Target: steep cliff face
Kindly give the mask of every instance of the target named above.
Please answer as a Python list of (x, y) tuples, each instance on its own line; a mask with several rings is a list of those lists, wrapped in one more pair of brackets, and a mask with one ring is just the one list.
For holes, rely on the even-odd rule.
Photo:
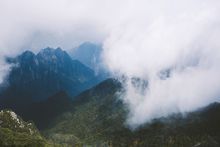
[(49, 48), (45, 48), (35, 55), (35, 54), (29, 51), (26, 51), (20, 55), (14, 58), (7, 58), (7, 62), (13, 65), (10, 73), (6, 79), (7, 86), (1, 89), (0, 100), (5, 99), (0, 103), (6, 105), (6, 107), (12, 108), (17, 107), (28, 104), (34, 101), (40, 101), (44, 100), (60, 91), (65, 91), (68, 95), (73, 96), (77, 95), (84, 90), (93, 86), (98, 83), (98, 79), (94, 74), (93, 70), (83, 64), (77, 60), (73, 60), (67, 53), (59, 48), (55, 49)]

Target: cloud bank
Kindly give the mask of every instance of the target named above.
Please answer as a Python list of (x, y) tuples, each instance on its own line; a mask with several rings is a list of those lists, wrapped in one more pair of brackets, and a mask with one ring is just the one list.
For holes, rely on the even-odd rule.
[[(170, 0), (166, 1), (161, 0), (157, 1), (150, 1), (140, 2), (136, 9), (132, 6), (128, 11), (126, 21), (119, 25), (110, 33), (110, 37), (105, 40), (105, 53), (104, 57), (109, 68), (117, 74), (125, 75), (127, 79), (125, 83), (126, 92), (123, 98), (124, 102), (128, 104), (130, 112), (127, 122), (131, 127), (136, 127), (154, 118), (158, 118), (163, 116), (167, 116), (173, 113), (193, 111), (212, 102), (219, 101), (220, 97), (220, 44), (219, 37), (220, 39), (220, 6), (218, 1), (188, 1), (174, 1)], [(141, 81), (148, 81), (144, 94), (143, 91), (143, 84)], [(140, 78), (134, 83), (134, 77)]]
[[(103, 59), (108, 68), (114, 75), (119, 77), (122, 75), (128, 78), (124, 84), (126, 92), (122, 99), (129, 107), (130, 113), (127, 122), (131, 127), (136, 127), (155, 118), (168, 115), (177, 112), (182, 112), (191, 111), (215, 101), (219, 101), (220, 77), (220, 4), (219, 0), (181, 0), (177, 1), (173, 0), (102, 0), (35, 0), (22, 0), (18, 1), (8, 0), (0, 0), (0, 18), (1, 22), (0, 33), (0, 48), (1, 60), (4, 55), (10, 54), (16, 54), (25, 49), (32, 49), (36, 51), (47, 46), (55, 47), (59, 46), (65, 49), (69, 49), (83, 41), (102, 42), (104, 46)], [(4, 66), (0, 71), (4, 76), (7, 66)], [(0, 65), (6, 65), (2, 61)]]

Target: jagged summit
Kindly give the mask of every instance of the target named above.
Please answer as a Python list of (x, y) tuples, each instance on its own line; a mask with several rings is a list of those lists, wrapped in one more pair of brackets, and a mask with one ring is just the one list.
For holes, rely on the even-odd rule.
[(4, 128), (8, 128), (14, 131), (25, 132), (31, 135), (33, 135), (35, 133), (39, 133), (36, 129), (34, 125), (30, 122), (24, 122), (19, 116), (18, 117), (16, 113), (10, 110), (1, 110), (0, 113), (0, 127)]
[(6, 58), (8, 63), (14, 65), (6, 80), (10, 86), (5, 89), (3, 93), (0, 94), (0, 100), (5, 99), (3, 103), (9, 105), (13, 105), (17, 107), (19, 102), (22, 104), (29, 103), (32, 101), (39, 101), (44, 100), (49, 97), (62, 90), (66, 92), (69, 96), (74, 96), (78, 94), (84, 90), (91, 87), (97, 83), (98, 81), (95, 76), (94, 71), (77, 60), (73, 60), (68, 53), (60, 48), (53, 49), (53, 48), (48, 47), (35, 54), (30, 51), (26, 51), (14, 58)]
[(53, 48), (48, 47), (43, 49), (36, 55), (39, 56), (44, 56), (42, 57), (49, 56), (53, 56), (51, 55), (60, 56), (69, 56), (66, 51), (63, 50), (59, 47), (55, 49)]
[(27, 50), (23, 52), (21, 56), (26, 57), (32, 57), (36, 55), (32, 52), (28, 50)]

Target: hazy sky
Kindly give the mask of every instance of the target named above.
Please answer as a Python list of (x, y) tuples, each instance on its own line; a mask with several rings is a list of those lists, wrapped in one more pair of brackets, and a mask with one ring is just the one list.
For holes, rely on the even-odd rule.
[[(135, 127), (148, 121), (154, 118), (168, 115), (174, 112), (182, 112), (191, 111), (215, 101), (219, 101), (220, 91), (220, 40), (220, 0), (105, 0), (0, 0), (0, 58), (8, 54), (16, 54), (25, 49), (31, 49), (35, 51), (47, 46), (56, 47), (60, 46), (65, 49), (70, 49), (84, 41), (103, 43), (104, 47), (103, 59), (106, 65), (116, 76), (125, 75), (129, 78), (136, 77), (149, 81), (148, 91), (144, 94), (139, 93), (132, 85), (130, 79), (125, 84), (126, 92), (122, 99), (128, 104), (130, 112), (127, 122), (130, 126)], [(0, 80), (8, 69), (2, 60), (0, 60)], [(161, 72), (168, 69), (170, 70), (170, 77), (166, 79), (162, 79), (158, 76)]]

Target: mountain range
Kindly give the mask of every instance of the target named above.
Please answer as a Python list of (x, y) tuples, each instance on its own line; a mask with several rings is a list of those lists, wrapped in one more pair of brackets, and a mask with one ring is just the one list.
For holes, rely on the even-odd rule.
[[(68, 53), (60, 48), (54, 49), (49, 47), (41, 50), (37, 55), (30, 51), (26, 51), (15, 57), (7, 57), (6, 60), (12, 67), (10, 72), (1, 86), (0, 84), (0, 109), (5, 109), (0, 111), (0, 146), (77, 146), (132, 147), (216, 147), (220, 147), (220, 103), (215, 103), (211, 104), (194, 112), (190, 112), (183, 114), (178, 113), (165, 117), (154, 119), (150, 122), (146, 123), (134, 130), (127, 125), (126, 121), (129, 116), (129, 110), (127, 105), (121, 99), (124, 93), (123, 83), (113, 78), (108, 78), (108, 72), (104, 70), (100, 70), (99, 74), (95, 74), (95, 69), (101, 61), (100, 55), (101, 46), (89, 43), (85, 43), (76, 48), (73, 53)], [(144, 93), (148, 85), (148, 82), (134, 76), (131, 81), (133, 86), (141, 93)], [(85, 58), (82, 56), (88, 52)], [(91, 60), (95, 58), (99, 60)]]
[(95, 76), (94, 71), (90, 68), (86, 66), (79, 61), (71, 58), (69, 54), (65, 51), (60, 48), (55, 49), (47, 47), (49, 48), (42, 49), (37, 55), (30, 51), (26, 51), (19, 55), (13, 58), (9, 57), (5, 58), (7, 62), (13, 66), (3, 85), (7, 86), (2, 86), (0, 95), (1, 105), (5, 104), (4, 105), (12, 107), (17, 107), (21, 105), (28, 104), (36, 101), (40, 101), (44, 100), (60, 91), (65, 91), (69, 96), (74, 96), (87, 89), (95, 85), (101, 81), (100, 77)]

